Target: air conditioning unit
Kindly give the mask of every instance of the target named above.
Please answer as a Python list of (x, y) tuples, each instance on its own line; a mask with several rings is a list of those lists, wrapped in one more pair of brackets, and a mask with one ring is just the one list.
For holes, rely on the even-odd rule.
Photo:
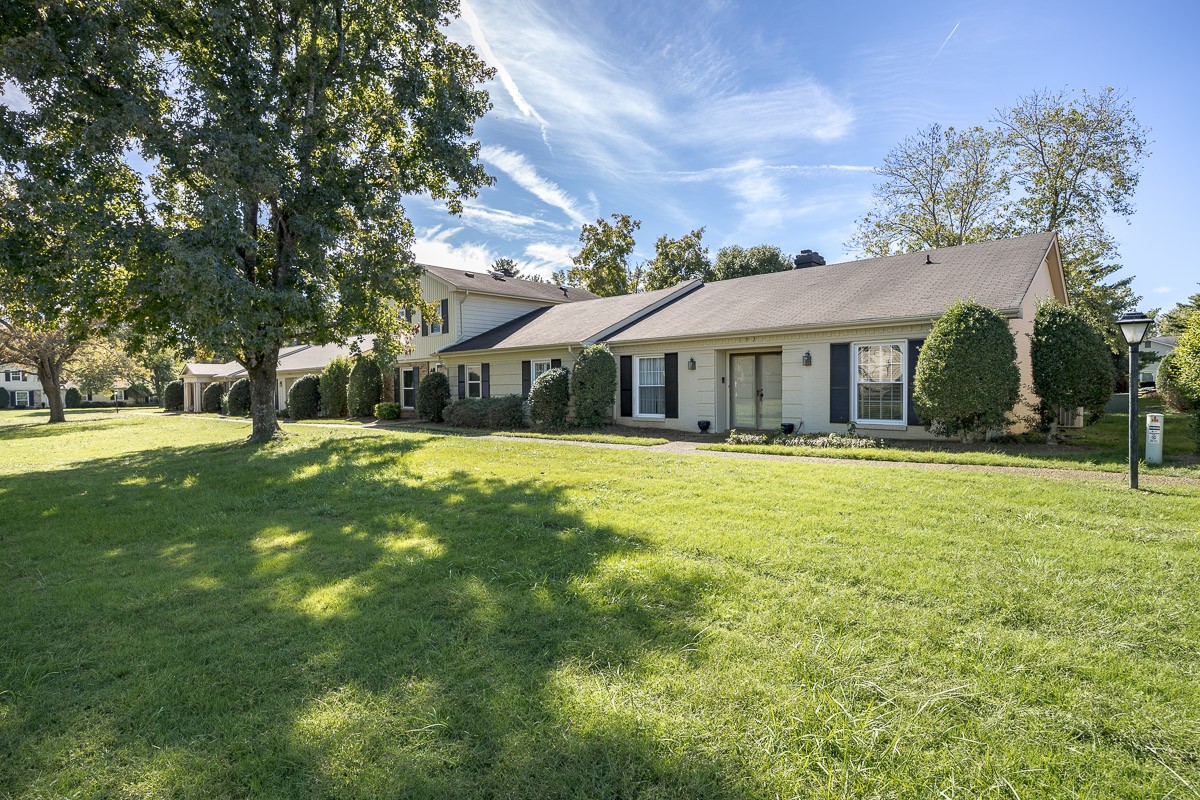
[(1086, 410), (1081, 407), (1073, 409), (1062, 409), (1059, 414), (1058, 419), (1058, 428), (1083, 428), (1086, 415)]

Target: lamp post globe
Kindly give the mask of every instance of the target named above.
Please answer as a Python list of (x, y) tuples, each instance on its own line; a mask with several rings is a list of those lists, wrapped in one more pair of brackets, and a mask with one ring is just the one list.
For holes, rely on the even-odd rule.
[(1138, 434), (1138, 356), (1140, 346), (1145, 339), (1153, 320), (1140, 312), (1132, 311), (1124, 314), (1117, 320), (1117, 325), (1129, 347), (1128, 435), (1129, 439), (1129, 486), (1134, 489), (1138, 489), (1138, 462), (1140, 457)]

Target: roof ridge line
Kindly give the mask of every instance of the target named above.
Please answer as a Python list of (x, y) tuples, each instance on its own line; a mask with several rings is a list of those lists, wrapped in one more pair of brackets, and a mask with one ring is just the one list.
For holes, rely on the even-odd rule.
[(581, 342), (582, 346), (588, 346), (604, 340), (622, 330), (654, 313), (660, 309), (702, 287), (705, 283), (699, 279), (692, 279), (687, 282), (676, 286), (675, 290), (664, 296), (628, 315), (617, 322), (588, 337)]

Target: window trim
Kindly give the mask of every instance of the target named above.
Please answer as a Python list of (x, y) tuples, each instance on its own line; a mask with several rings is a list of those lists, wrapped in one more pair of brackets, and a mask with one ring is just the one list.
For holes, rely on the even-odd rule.
[(113, 389), (113, 400), (116, 401), (122, 401), (122, 402), (126, 400), (125, 393), (125, 389)]
[[(530, 384), (534, 383), (540, 375), (553, 369), (553, 360), (549, 358), (543, 359), (530, 359)], [(546, 368), (539, 372), (538, 367), (539, 364), (544, 364)]]
[[(400, 399), (401, 407), (405, 409), (411, 409), (415, 408), (416, 398), (416, 387), (414, 367), (401, 367)], [(412, 392), (412, 405), (405, 405), (405, 392)], [(406, 373), (410, 377), (413, 385), (405, 387), (405, 377)]]
[[(851, 342), (852, 359), (851, 368), (851, 420), (857, 425), (871, 425), (895, 427), (907, 427), (908, 379), (908, 349), (906, 340), (885, 340), (881, 341)], [(901, 360), (901, 413), (899, 418), (895, 420), (864, 418), (858, 417), (859, 401), (859, 347), (894, 346), (900, 348)]]
[(664, 401), (666, 392), (666, 362), (665, 353), (653, 354), (633, 356), (633, 418), (665, 420), (666, 418), (664, 402), (664, 413), (658, 414), (642, 413), (640, 407), (640, 390), (643, 386), (640, 382), (640, 364), (641, 360), (656, 359), (662, 361), (663, 383), (648, 386), (655, 388), (662, 388), (664, 393)]
[[(22, 405), (27, 408), (31, 407), (32, 400), (30, 396), (30, 391), (21, 389), (22, 390), (13, 390), (13, 403), (14, 407), (20, 406)], [(23, 402), (20, 398), (21, 395), (25, 395)]]
[[(465, 365), (465, 382), (464, 386), (465, 392), (465, 399), (480, 399), (483, 397), (482, 392), (483, 381), (482, 380), (482, 363), (471, 365), (469, 364)], [(471, 394), (471, 388), (473, 383), (478, 386), (478, 394), (474, 395)], [(473, 381), (471, 380), (472, 369), (476, 374), (479, 380)]]

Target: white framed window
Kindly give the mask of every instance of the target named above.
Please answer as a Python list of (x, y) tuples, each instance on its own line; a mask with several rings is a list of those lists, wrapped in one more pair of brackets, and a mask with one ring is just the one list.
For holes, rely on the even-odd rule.
[(14, 393), (14, 406), (24, 406), (28, 407), (30, 404), (30, 392), (23, 390), (16, 390)]
[(480, 365), (468, 365), (466, 368), (466, 398), (482, 398), (482, 375)]
[(647, 357), (635, 357), (634, 372), (635, 381), (634, 392), (634, 417), (665, 418), (666, 405), (665, 356), (649, 356)]
[(530, 377), (531, 383), (536, 381), (538, 377), (552, 368), (552, 361), (548, 359), (543, 360), (535, 360), (531, 361), (531, 373)]
[(126, 399), (125, 394), (125, 390), (121, 389), (117, 389), (113, 391), (113, 401), (123, 401)]
[(903, 424), (906, 420), (905, 406), (906, 398), (905, 343), (899, 342), (859, 344), (854, 345), (855, 362), (854, 366), (855, 386), (855, 421), (860, 423)]
[(401, 370), (402, 379), (401, 398), (401, 404), (403, 408), (415, 408), (416, 389), (415, 380), (415, 373), (413, 368), (405, 368)]

